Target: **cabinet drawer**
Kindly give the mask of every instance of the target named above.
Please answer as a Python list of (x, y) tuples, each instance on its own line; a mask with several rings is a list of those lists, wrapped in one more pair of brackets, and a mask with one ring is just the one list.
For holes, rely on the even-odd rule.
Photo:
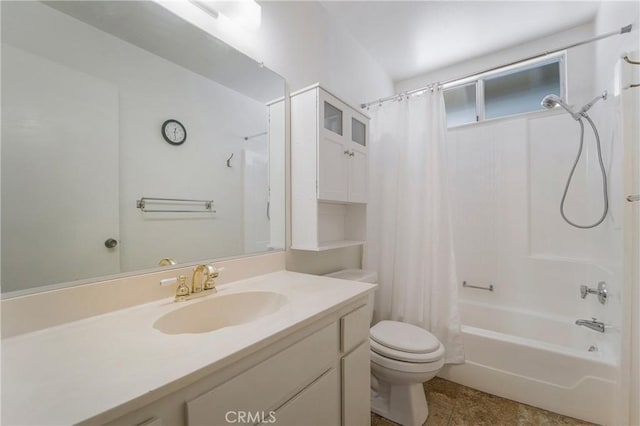
[(238, 422), (233, 413), (227, 420), (225, 416), (230, 412), (258, 413), (271, 411), (290, 398), (312, 382), (330, 368), (338, 354), (338, 324), (333, 323), (236, 377), (187, 403), (187, 425), (223, 425)]
[(340, 409), (339, 378), (337, 370), (334, 368), (326, 373), (280, 408), (270, 418), (261, 424), (265, 426), (271, 424), (281, 426), (334, 426), (340, 424)]
[(369, 327), (370, 317), (368, 305), (364, 305), (341, 318), (340, 324), (341, 326), (341, 350), (343, 353), (348, 352), (364, 341), (368, 339), (369, 333)]

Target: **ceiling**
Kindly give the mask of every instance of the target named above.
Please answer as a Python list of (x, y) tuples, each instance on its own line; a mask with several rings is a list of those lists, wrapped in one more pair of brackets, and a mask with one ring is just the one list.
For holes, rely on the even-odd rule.
[(343, 25), (383, 68), (395, 82), (450, 65), (470, 58), (484, 55), (558, 32), (589, 22), (594, 18), (600, 3), (596, 1), (321, 1), (323, 5), (334, 18)]

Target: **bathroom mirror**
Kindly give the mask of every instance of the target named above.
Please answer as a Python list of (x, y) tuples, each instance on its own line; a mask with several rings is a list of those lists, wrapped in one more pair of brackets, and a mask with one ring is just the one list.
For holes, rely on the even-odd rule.
[(152, 1), (5, 1), (1, 2), (2, 72), (1, 207), (1, 281), (3, 297), (112, 276), (156, 269), (162, 259), (173, 259), (178, 265), (206, 259), (224, 258), (284, 248), (284, 106), (285, 82), (280, 76)]

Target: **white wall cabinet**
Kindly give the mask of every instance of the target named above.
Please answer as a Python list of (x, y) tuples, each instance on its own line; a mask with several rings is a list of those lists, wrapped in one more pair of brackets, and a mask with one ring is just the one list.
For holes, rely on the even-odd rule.
[(292, 249), (317, 251), (362, 244), (366, 238), (366, 208), (368, 184), (368, 134), (369, 118), (317, 85), (291, 94), (292, 220)]
[(367, 312), (367, 305), (361, 305), (367, 299), (362, 299), (318, 321), (292, 336), (265, 348), (244, 360), (226, 367), (221, 372), (215, 373), (112, 422), (108, 426), (122, 425), (135, 426), (185, 426), (250, 424), (255, 425), (308, 426), (368, 426), (370, 421), (370, 396), (368, 324), (362, 322), (363, 312)]
[[(367, 203), (367, 176), (368, 170), (367, 137), (368, 119), (361, 114), (321, 88), (316, 88), (306, 101), (311, 101), (314, 93), (318, 103), (318, 139), (317, 150), (318, 154), (317, 169), (317, 199), (327, 201)], [(313, 151), (316, 147), (309, 143), (309, 148)]]

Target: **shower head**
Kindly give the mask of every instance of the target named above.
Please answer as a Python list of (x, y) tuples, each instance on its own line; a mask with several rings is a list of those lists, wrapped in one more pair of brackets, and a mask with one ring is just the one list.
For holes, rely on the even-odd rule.
[(544, 97), (541, 102), (541, 106), (542, 106), (547, 109), (551, 109), (555, 107), (561, 103), (561, 99), (558, 96), (551, 94)]
[(546, 96), (542, 99), (541, 104), (545, 109), (551, 109), (557, 106), (560, 106), (568, 112), (575, 120), (579, 120), (594, 104), (601, 100), (606, 100), (608, 96), (607, 90), (602, 93), (602, 94), (594, 98), (593, 100), (586, 104), (577, 112), (572, 111), (570, 107), (566, 104), (563, 101), (559, 96), (552, 94)]
[(574, 119), (579, 120), (580, 116), (571, 110), (571, 108), (567, 104), (566, 105), (558, 95), (551, 94), (544, 97), (541, 102), (541, 106), (547, 109), (552, 109), (557, 106), (560, 106), (568, 112)]

